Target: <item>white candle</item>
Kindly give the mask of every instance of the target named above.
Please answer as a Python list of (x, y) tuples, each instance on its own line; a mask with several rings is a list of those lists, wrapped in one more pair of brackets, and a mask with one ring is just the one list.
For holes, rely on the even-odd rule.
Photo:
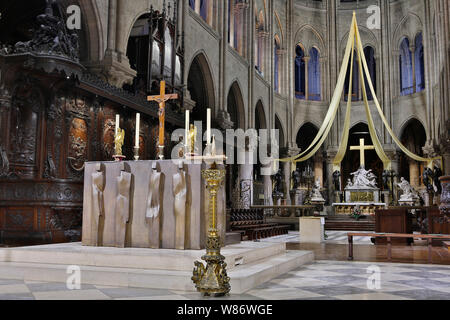
[(136, 116), (136, 129), (135, 144), (136, 148), (139, 148), (139, 144), (140, 130), (140, 113), (137, 113)]
[(211, 110), (209, 107), (207, 110), (207, 144), (209, 145), (211, 142)]
[(186, 110), (185, 131), (185, 145), (188, 146), (189, 146), (189, 140), (188, 142), (189, 136), (189, 132), (190, 116), (190, 111), (188, 110)]
[(115, 136), (119, 135), (118, 134), (119, 126), (120, 118), (120, 117), (117, 113), (116, 117), (115, 128)]

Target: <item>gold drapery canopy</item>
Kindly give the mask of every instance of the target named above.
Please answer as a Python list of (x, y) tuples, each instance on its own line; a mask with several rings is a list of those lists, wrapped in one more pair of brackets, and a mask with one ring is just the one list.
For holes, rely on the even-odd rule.
[(320, 149), (328, 135), (335, 120), (344, 87), (349, 61), (351, 61), (350, 69), (348, 98), (343, 131), (338, 151), (333, 161), (333, 170), (340, 170), (340, 166), (347, 149), (350, 128), (351, 116), (351, 107), (352, 101), (351, 96), (353, 73), (353, 64), (355, 57), (354, 53), (357, 52), (357, 60), (359, 68), (359, 75), (362, 86), (362, 90), (365, 110), (370, 134), (372, 140), (377, 154), (382, 161), (385, 170), (391, 170), (391, 161), (384, 151), (381, 143), (377, 135), (369, 105), (364, 78), (364, 73), (379, 116), (396, 145), (409, 157), (420, 162), (426, 162), (427, 166), (431, 168), (434, 160), (441, 160), (442, 167), (442, 157), (426, 158), (418, 156), (407, 149), (396, 136), (385, 117), (377, 97), (374, 88), (367, 64), (355, 14), (353, 12), (353, 16), (346, 48), (339, 75), (336, 87), (327, 113), (320, 129), (316, 136), (308, 148), (296, 156), (275, 160), (274, 165), (278, 162), (290, 162), (293, 164), (305, 161), (311, 158)]

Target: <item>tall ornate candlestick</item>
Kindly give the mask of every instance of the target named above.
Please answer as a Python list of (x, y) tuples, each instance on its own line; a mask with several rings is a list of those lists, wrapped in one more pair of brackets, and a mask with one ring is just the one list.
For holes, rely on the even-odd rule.
[(206, 269), (202, 262), (196, 260), (192, 279), (195, 284), (197, 290), (206, 296), (223, 296), (229, 293), (231, 288), (229, 283), (230, 279), (227, 275), (226, 268), (225, 257), (220, 254), (221, 240), (217, 227), (216, 219), (217, 199), (217, 193), (221, 186), (225, 176), (225, 170), (218, 169), (215, 161), (208, 170), (202, 170), (202, 177), (206, 180), (210, 199), (209, 206), (210, 226), (208, 233), (206, 244), (206, 255), (202, 256), (202, 260), (206, 261)]

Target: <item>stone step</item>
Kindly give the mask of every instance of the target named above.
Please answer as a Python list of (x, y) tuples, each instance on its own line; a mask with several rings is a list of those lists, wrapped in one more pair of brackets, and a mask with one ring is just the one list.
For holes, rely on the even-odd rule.
[[(81, 274), (81, 285), (86, 284), (123, 287), (148, 288), (187, 291), (196, 291), (191, 279), (192, 271), (182, 271), (147, 269), (125, 268), (98, 266), (80, 266)], [(257, 261), (240, 265), (229, 271), (228, 275), (231, 279), (232, 294), (241, 294), (284, 273), (288, 272), (314, 260), (314, 253), (310, 251), (286, 251), (285, 253), (279, 254)], [(34, 281), (55, 282), (61, 282), (65, 283), (70, 275), (67, 271), (68, 264), (29, 263), (17, 262), (0, 262), (0, 278)]]
[[(192, 271), (195, 260), (200, 260), (201, 256), (205, 254), (205, 250), (182, 250), (160, 249), (134, 248), (90, 247), (81, 245), (81, 243), (68, 243), (64, 244), (57, 244), (38, 246), (11, 248), (0, 248), (0, 261), (4, 262), (57, 264), (104, 267), (166, 270), (179, 271)], [(226, 262), (229, 270), (233, 269), (237, 264), (248, 264), (271, 256), (278, 255), (286, 251), (286, 243), (253, 242), (249, 241), (236, 244), (228, 245), (220, 251), (226, 258)]]

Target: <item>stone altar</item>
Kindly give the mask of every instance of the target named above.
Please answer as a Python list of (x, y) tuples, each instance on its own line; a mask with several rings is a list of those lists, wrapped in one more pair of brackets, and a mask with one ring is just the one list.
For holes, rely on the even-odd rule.
[(381, 202), (380, 195), (380, 190), (376, 184), (376, 177), (370, 170), (366, 170), (362, 164), (357, 171), (350, 174), (353, 176), (353, 180), (348, 179), (347, 184), (344, 190), (344, 197), (345, 201), (342, 203), (333, 203), (332, 205), (336, 214), (343, 214), (348, 215), (352, 213), (355, 207), (359, 207), (364, 215), (374, 215), (376, 209), (386, 208), (387, 204)]
[[(201, 176), (201, 170), (206, 168), (207, 164), (194, 164), (181, 160), (149, 161), (100, 162), (87, 162), (85, 166), (84, 185), (82, 244), (88, 246), (182, 249), (204, 249), (208, 224), (208, 211), (209, 201), (206, 185)], [(219, 190), (217, 206), (218, 228), (222, 238), (225, 239), (225, 188)], [(177, 224), (178, 215), (178, 233), (176, 232)]]

